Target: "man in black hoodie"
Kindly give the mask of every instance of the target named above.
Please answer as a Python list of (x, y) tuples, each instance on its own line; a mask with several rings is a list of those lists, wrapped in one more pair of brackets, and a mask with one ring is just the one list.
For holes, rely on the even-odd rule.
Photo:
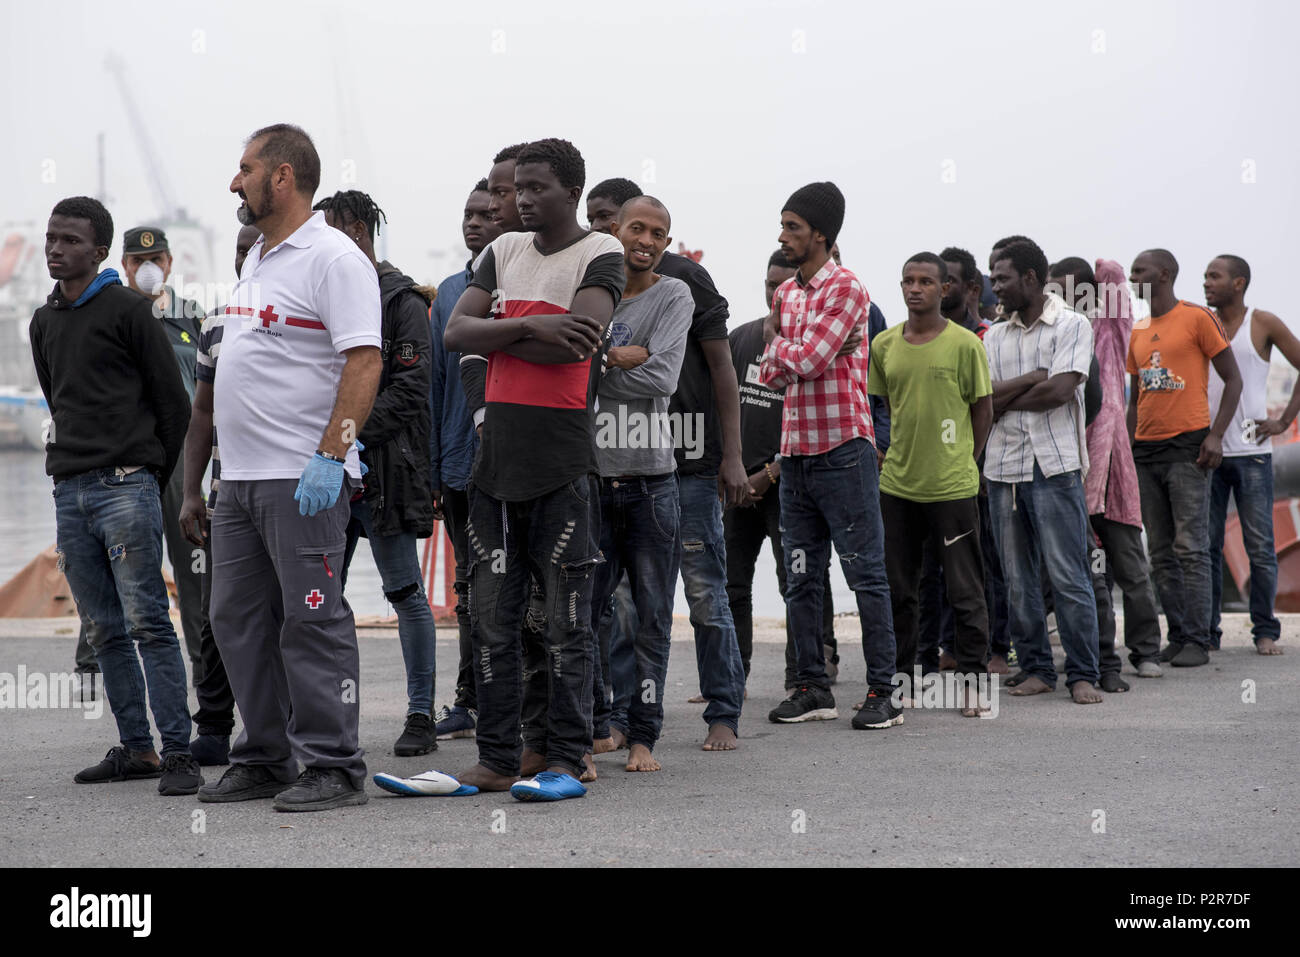
[[(185, 670), (161, 573), (163, 527), (160, 495), (178, 461), (191, 409), (167, 335), (152, 314), (151, 300), (123, 286), (115, 270), (98, 271), (112, 243), (113, 223), (108, 211), (95, 199), (76, 197), (60, 201), (52, 211), (45, 240), (50, 277), (58, 280), (45, 305), (36, 310), (28, 331), (37, 375), (52, 415), (45, 470), (53, 477), (60, 563), (94, 647), (121, 741), (102, 762), (75, 775), (78, 784), (160, 777), (159, 792), (165, 795), (194, 794), (203, 782), (189, 748), (190, 725)], [(161, 760), (154, 749), (146, 711), (146, 691), (163, 744)]]
[(348, 236), (377, 269), (381, 294), (383, 371), (374, 405), (359, 434), (362, 462), (368, 467), (363, 490), (353, 498), (343, 569), (343, 583), (359, 537), (367, 536), (386, 597), (398, 614), (398, 631), (407, 673), (408, 712), (404, 729), (393, 749), (397, 756), (417, 756), (437, 749), (431, 717), (435, 666), (435, 624), (423, 585), (416, 541), (433, 533), (433, 515), (430, 443), (431, 344), (428, 311), (432, 296), (387, 261), (376, 262), (373, 240), (384, 213), (367, 194), (351, 189), (319, 201), (313, 209), (325, 211), (327, 224)]

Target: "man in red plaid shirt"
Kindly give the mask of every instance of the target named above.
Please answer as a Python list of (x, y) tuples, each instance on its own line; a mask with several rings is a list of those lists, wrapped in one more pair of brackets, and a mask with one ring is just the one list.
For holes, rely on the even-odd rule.
[(780, 509), (787, 568), (787, 609), (796, 650), (796, 686), (790, 697), (768, 715), (772, 722), (787, 723), (838, 718), (826, 671), (821, 636), (822, 577), (832, 541), (858, 606), (870, 693), (852, 722), (855, 728), (885, 728), (902, 723), (902, 711), (891, 701), (896, 654), (891, 602), (883, 557), (883, 531), (878, 494), (878, 465), (867, 390), (868, 356), (861, 345), (867, 325), (869, 298), (855, 275), (835, 263), (829, 255), (844, 218), (844, 196), (832, 182), (813, 183), (794, 192), (781, 213), (780, 249), (799, 272), (780, 286), (763, 333), (768, 344), (760, 365), (759, 382), (775, 389), (785, 388), (781, 449)]

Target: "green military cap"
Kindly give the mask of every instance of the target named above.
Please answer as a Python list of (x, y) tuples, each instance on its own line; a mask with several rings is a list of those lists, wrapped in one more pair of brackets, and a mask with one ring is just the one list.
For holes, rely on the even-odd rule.
[(149, 254), (169, 250), (167, 239), (163, 230), (157, 227), (149, 226), (143, 226), (127, 230), (124, 235), (124, 244), (123, 255)]

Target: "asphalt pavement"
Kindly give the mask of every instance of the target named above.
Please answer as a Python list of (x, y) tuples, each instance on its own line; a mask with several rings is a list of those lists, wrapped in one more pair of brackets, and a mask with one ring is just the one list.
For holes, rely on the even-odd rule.
[[(277, 814), (268, 800), (221, 806), (156, 794), (156, 780), (77, 786), (71, 778), (118, 742), (111, 714), (89, 719), (80, 708), (4, 708), (0, 713), (0, 862), (13, 866), (441, 866), (879, 865), (1294, 866), (1300, 863), (1296, 730), (1300, 725), (1300, 648), (1292, 642), (1300, 616), (1283, 616), (1284, 657), (1255, 655), (1245, 615), (1229, 615), (1224, 646), (1204, 668), (1166, 671), (1161, 679), (1140, 680), (1125, 666), (1132, 690), (1091, 706), (1073, 705), (1061, 682), (1056, 693), (1022, 700), (1000, 693), (996, 718), (971, 720), (952, 710), (910, 710), (901, 726), (883, 731), (853, 731), (850, 707), (866, 691), (855, 617), (837, 619), (844, 660), (836, 694), (840, 719), (781, 727), (765, 717), (782, 697), (783, 633), (779, 621), (761, 621), (737, 752), (703, 753), (702, 706), (686, 702), (697, 686), (689, 623), (675, 621), (664, 735), (655, 752), (664, 769), (654, 774), (624, 772), (625, 752), (597, 756), (599, 776), (584, 799), (525, 805), (502, 793), (453, 798), (396, 798), (369, 784), (367, 806), (310, 814)], [(370, 772), (413, 774), (431, 767), (454, 773), (477, 759), (473, 739), (450, 741), (428, 756), (395, 759), (391, 750), (404, 718), (404, 673), (397, 639), (361, 637), (361, 738)], [(72, 666), (75, 633), (9, 621), (0, 631), (0, 674), (64, 672)], [(449, 702), (455, 675), (455, 630), (439, 628), (437, 704)], [(208, 781), (223, 769), (205, 768)]]

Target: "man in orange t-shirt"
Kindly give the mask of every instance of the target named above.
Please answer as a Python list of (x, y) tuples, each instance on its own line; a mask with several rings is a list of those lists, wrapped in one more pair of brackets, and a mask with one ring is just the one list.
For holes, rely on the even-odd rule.
[[(1160, 248), (1142, 252), (1131, 265), (1130, 282), (1151, 307), (1151, 317), (1134, 323), (1126, 363), (1131, 378), (1128, 417), (1151, 563), (1167, 620), (1169, 644), (1160, 658), (1182, 668), (1207, 664), (1210, 643), (1211, 599), (1208, 514), (1210, 474), (1222, 458), (1222, 436), (1231, 422), (1242, 387), (1236, 361), (1220, 322), (1209, 309), (1177, 299), (1172, 289), (1179, 267), (1171, 253)], [(1225, 384), (1223, 398), (1212, 422), (1208, 399), (1208, 370), (1210, 361)]]

